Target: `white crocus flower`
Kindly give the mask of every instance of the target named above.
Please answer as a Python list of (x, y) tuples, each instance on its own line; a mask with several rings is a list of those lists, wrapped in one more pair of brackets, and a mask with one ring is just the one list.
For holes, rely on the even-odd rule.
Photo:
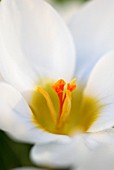
[[(93, 150), (102, 143), (114, 143), (114, 130), (110, 129), (114, 124), (114, 52), (106, 53), (114, 48), (114, 36), (113, 32), (114, 22), (114, 10), (113, 12), (114, 1), (110, 0), (110, 5), (107, 0), (96, 0), (87, 5), (79, 14), (79, 16), (72, 19), (70, 26), (77, 48), (77, 69), (75, 72), (76, 64), (76, 57), (71, 36), (68, 30), (61, 19), (49, 5), (41, 0), (3, 0), (0, 4), (0, 71), (6, 83), (0, 83), (0, 128), (6, 131), (15, 138), (23, 141), (37, 143), (31, 153), (31, 157), (36, 164), (44, 164), (56, 166), (67, 166), (79, 163)], [(77, 78), (77, 84), (75, 84), (75, 78)], [(102, 59), (98, 60), (99, 56)]]

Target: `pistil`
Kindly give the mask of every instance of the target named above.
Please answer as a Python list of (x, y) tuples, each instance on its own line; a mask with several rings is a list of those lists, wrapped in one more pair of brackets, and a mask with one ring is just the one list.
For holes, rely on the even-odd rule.
[(57, 81), (52, 87), (57, 94), (59, 98), (60, 106), (59, 116), (58, 125), (60, 127), (62, 126), (68, 117), (70, 113), (71, 107), (71, 94), (76, 88), (75, 80), (76, 81), (74, 78), (70, 83), (67, 84), (64, 80), (61, 79)]

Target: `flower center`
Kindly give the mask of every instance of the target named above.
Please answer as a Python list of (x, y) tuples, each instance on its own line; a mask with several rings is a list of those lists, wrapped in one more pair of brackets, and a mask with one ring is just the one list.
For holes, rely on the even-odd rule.
[(76, 86), (75, 81), (77, 80), (73, 79), (70, 83), (66, 83), (63, 79), (59, 79), (55, 84), (52, 82), (48, 82), (43, 85), (41, 82), (41, 86), (38, 86), (35, 90), (33, 94), (32, 99), (30, 106), (33, 113), (33, 114), (32, 118), (37, 127), (42, 129), (48, 132), (58, 134), (71, 135), (77, 131), (81, 131), (86, 132), (95, 121), (98, 117), (101, 109), (99, 102), (95, 99), (89, 96), (84, 96), (83, 93), (83, 88), (79, 87)]

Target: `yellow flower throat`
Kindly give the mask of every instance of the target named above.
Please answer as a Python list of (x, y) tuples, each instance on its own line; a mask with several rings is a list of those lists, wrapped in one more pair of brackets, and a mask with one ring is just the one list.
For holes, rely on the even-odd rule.
[(67, 84), (64, 80), (60, 79), (54, 85), (53, 82), (48, 82), (44, 84), (46, 85), (39, 86), (36, 88), (33, 94), (32, 99), (30, 106), (33, 113), (32, 118), (33, 122), (35, 123), (37, 127), (48, 132), (56, 134), (71, 135), (77, 131), (86, 132), (95, 121), (98, 117), (101, 109), (99, 102), (97, 101), (93, 98), (89, 96), (84, 96), (83, 93), (83, 88), (78, 88), (75, 83), (75, 79), (71, 81), (71, 82)]

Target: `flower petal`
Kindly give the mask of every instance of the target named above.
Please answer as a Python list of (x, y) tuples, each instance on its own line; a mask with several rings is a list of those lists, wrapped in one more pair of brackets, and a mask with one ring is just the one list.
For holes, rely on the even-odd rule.
[[(81, 160), (80, 164), (77, 165), (79, 166), (75, 166), (78, 164), (73, 164), (75, 165), (74, 168), (74, 169), (77, 168), (77, 170), (79, 169), (77, 167), (84, 167), (82, 166), (86, 165), (86, 163), (89, 165), (88, 163), (91, 163), (91, 161), (90, 158), (94, 156), (93, 155), (97, 153), (97, 150), (99, 153), (99, 148), (100, 150), (103, 146), (108, 147), (112, 145), (113, 145), (114, 148), (114, 129), (112, 128), (101, 132), (93, 133), (89, 133), (82, 136), (82, 139), (83, 143), (86, 147), (86, 151), (83, 156), (83, 150), (82, 152), (82, 156), (80, 158), (80, 162)], [(91, 165), (92, 168), (90, 168), (86, 170), (90, 170), (94, 168), (94, 166)], [(95, 156), (92, 162), (94, 162), (95, 160), (97, 163), (98, 159), (97, 162), (96, 160)], [(93, 165), (96, 165), (94, 163), (93, 163)], [(98, 165), (99, 167), (101, 166), (99, 165)], [(87, 169), (85, 168), (84, 170), (85, 170)], [(98, 168), (94, 169), (96, 170)], [(103, 154), (105, 154), (104, 152)], [(101, 169), (103, 169), (102, 167)], [(99, 162), (100, 164), (100, 161)]]
[(56, 167), (56, 168), (60, 167), (60, 168), (73, 166), (76, 165), (80, 164), (83, 160), (84, 159), (85, 159), (89, 152), (88, 153), (88, 149), (85, 144), (83, 140), (82, 136), (78, 135), (80, 136), (77, 136), (69, 143), (64, 144), (66, 143), (55, 142), (51, 142), (47, 144), (41, 145), (36, 145), (32, 148), (31, 153), (31, 160), (37, 165), (44, 165), (52, 167)]
[(69, 140), (69, 137), (65, 136), (51, 134), (38, 129), (32, 121), (32, 113), (28, 105), (25, 101), (24, 99), (19, 92), (12, 87), (5, 83), (0, 83), (0, 96), (1, 94), (0, 101), (0, 129), (1, 129), (9, 133), (11, 137), (16, 138), (14, 139), (25, 141), (23, 142), (38, 143), (44, 143), (49, 142), (55, 140), (62, 140), (60, 141), (67, 140), (65, 141)]
[(97, 63), (90, 76), (84, 93), (85, 96), (90, 96), (94, 98), (100, 104), (100, 108), (101, 107), (99, 116), (92, 126), (90, 127), (89, 132), (99, 131), (102, 130), (107, 129), (113, 126), (114, 124), (114, 52), (110, 52), (112, 53), (109, 53), (100, 59), (98, 63)]
[(95, 0), (89, 2), (72, 18), (69, 24), (72, 34), (74, 38), (75, 44), (77, 48), (77, 61), (76, 74), (78, 74), (78, 78), (81, 78), (83, 81), (87, 79), (90, 72), (90, 71), (99, 58), (107, 52), (113, 49), (114, 49), (114, 9), (113, 11), (114, 5), (114, 1), (110, 0), (110, 2), (106, 0)]
[(3, 78), (0, 73), (0, 82), (3, 81)]
[(100, 146), (105, 145), (113, 145), (114, 143), (114, 128), (113, 128), (99, 132), (93, 133), (88, 133), (85, 137), (84, 135), (83, 139), (86, 145), (89, 149), (89, 150), (93, 150), (93, 151)]
[(31, 153), (31, 160), (37, 165), (45, 165), (53, 167), (69, 167), (69, 166), (73, 167), (77, 167), (81, 165), (86, 159), (90, 154), (94, 153), (95, 150), (104, 144), (110, 145), (114, 143), (114, 129), (112, 129), (98, 133), (93, 134), (75, 134), (77, 135), (73, 137), (70, 143), (66, 143), (66, 144), (58, 142), (51, 142), (47, 144), (40, 145), (36, 145), (32, 148)]
[(83, 164), (81, 164), (81, 166), (75, 170), (113, 170), (114, 168), (114, 145), (108, 145), (110, 146), (104, 145), (101, 146), (101, 147), (96, 150), (91, 154), (87, 157)]
[(28, 84), (32, 85), (34, 78), (36, 82), (36, 73), (38, 72), (38, 68), (41, 67), (45, 68), (45, 70), (57, 73), (56, 74), (58, 78), (63, 77), (67, 79), (71, 78), (74, 70), (75, 62), (75, 53), (71, 35), (62, 20), (50, 6), (45, 2), (41, 0), (34, 0), (30, 1), (26, 0), (16, 0), (8, 1), (10, 0), (5, 0), (0, 2), (0, 44), (1, 48), (0, 63), (0, 69), (1, 73), (5, 79), (16, 87), (20, 85), (20, 86), (26, 88)]
[[(13, 22), (13, 17), (15, 17), (16, 16), (14, 11), (12, 10), (11, 12), (11, 10), (7, 3), (8, 3), (7, 0), (0, 2), (0, 48), (0, 72), (2, 76), (4, 79), (5, 80), (9, 82), (19, 89), (21, 90), (26, 89), (31, 89), (31, 86), (33, 86), (34, 78), (34, 73), (31, 69), (30, 65), (27, 60), (27, 59), (24, 58), (24, 55), (21, 48), (21, 43), (19, 38), (20, 36), (19, 31), (15, 29), (17, 27), (21, 29), (19, 25), (19, 22)], [(19, 21), (18, 17), (17, 20), (18, 21)]]

